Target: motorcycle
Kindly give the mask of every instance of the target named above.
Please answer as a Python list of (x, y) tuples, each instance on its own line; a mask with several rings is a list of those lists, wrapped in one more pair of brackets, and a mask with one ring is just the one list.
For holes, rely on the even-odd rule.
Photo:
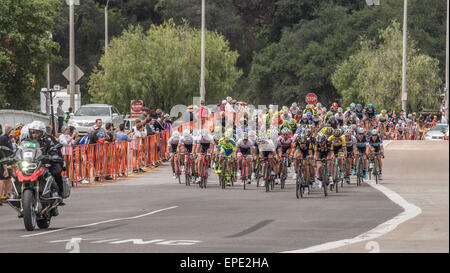
[[(55, 210), (62, 202), (62, 201), (70, 196), (70, 186), (67, 177), (63, 177), (63, 196), (58, 196), (58, 186), (54, 178), (48, 169), (51, 165), (50, 162), (58, 162), (63, 163), (65, 160), (58, 155), (44, 155), (38, 142), (32, 141), (23, 141), (12, 155), (1, 160), (0, 164), (13, 165), (13, 173), (11, 177), (12, 193), (6, 202), (19, 213), (19, 218), (23, 218), (26, 230), (31, 231), (35, 230), (36, 225), (41, 229), (45, 229), (50, 226), (51, 218), (58, 215)], [(51, 148), (49, 151), (56, 151), (63, 146), (59, 144)], [(9, 150), (8, 148), (0, 147), (4, 150)]]

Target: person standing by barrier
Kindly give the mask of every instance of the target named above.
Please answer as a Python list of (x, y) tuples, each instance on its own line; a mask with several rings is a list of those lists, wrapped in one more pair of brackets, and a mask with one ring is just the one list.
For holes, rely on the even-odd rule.
[(62, 108), (62, 106), (64, 102), (63, 100), (58, 100), (57, 114), (58, 120), (58, 133), (61, 133), (61, 130), (64, 123), (65, 112), (64, 111)]
[[(0, 147), (4, 147), (10, 150), (12, 151), (10, 151), (0, 150), (0, 159), (11, 155), (13, 150), (12, 144), (9, 135), (12, 130), (12, 128), (10, 125), (6, 124), (4, 130), (4, 134), (2, 134), (2, 128), (0, 124)], [(0, 199), (4, 200), (8, 198), (8, 195), (10, 191), (9, 188), (9, 181), (11, 172), (10, 171), (6, 165), (1, 165), (0, 163)]]

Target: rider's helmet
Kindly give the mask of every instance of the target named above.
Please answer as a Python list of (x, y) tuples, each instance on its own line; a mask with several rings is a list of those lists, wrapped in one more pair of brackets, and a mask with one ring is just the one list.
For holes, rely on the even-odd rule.
[(362, 109), (362, 105), (361, 104), (357, 104), (356, 108), (360, 110)]
[(173, 134), (173, 138), (176, 140), (179, 140), (180, 138), (180, 133), (177, 131), (176, 130)]
[(333, 135), (336, 137), (341, 137), (343, 133), (343, 130), (339, 128), (338, 127), (335, 131), (334, 129)]
[(350, 129), (346, 129), (348, 130), (345, 130), (345, 136), (351, 136), (352, 134), (351, 130)]
[(285, 127), (281, 130), (281, 134), (283, 135), (287, 135), (291, 132), (290, 131), (287, 127)]
[(190, 135), (190, 130), (189, 129), (185, 129), (183, 132), (183, 137), (189, 137)]
[(319, 102), (317, 102), (316, 105), (316, 107), (320, 108), (321, 107), (321, 103)]
[(378, 131), (376, 129), (372, 129), (374, 130), (371, 130), (371, 135), (373, 136), (377, 136), (378, 135)]
[(356, 117), (356, 113), (352, 113), (350, 117), (351, 120), (355, 120), (357, 116)]
[(337, 108), (338, 106), (338, 105), (335, 101), (332, 105), (333, 108)]
[(355, 106), (353, 105), (351, 105), (350, 108), (350, 110), (355, 110)]
[(305, 108), (306, 109), (308, 110), (311, 109), (311, 105), (309, 104), (307, 104)]
[(333, 116), (333, 112), (332, 111), (328, 111), (327, 114), (327, 116)]
[(307, 136), (304, 134), (300, 134), (298, 139), (301, 144), (303, 144), (307, 142)]
[(325, 134), (327, 136), (331, 136), (332, 135), (334, 131), (333, 128), (330, 127), (326, 129)]
[(318, 138), (318, 142), (322, 144), (328, 140), (326, 139), (328, 139), (326, 135), (322, 134), (319, 134)]
[(331, 115), (328, 119), (328, 121), (329, 123), (334, 122), (336, 122), (336, 120), (335, 116)]
[(354, 109), (355, 107), (355, 103), (352, 102), (350, 105), (351, 106), (349, 107)]
[(291, 118), (291, 120), (289, 122), (290, 125), (295, 125), (297, 123), (295, 119), (293, 118)]
[(303, 129), (304, 128), (300, 126), (298, 127), (296, 132), (298, 133), (296, 134), (300, 134), (300, 133)]
[(312, 133), (313, 132), (309, 129), (305, 129), (304, 132), (304, 133), (307, 137), (311, 137)]
[(358, 135), (362, 135), (366, 133), (365, 132), (363, 128), (358, 128), (357, 133)]
[(194, 129), (193, 132), (193, 136), (196, 137), (200, 136), (200, 130), (196, 129)]
[(242, 139), (247, 140), (249, 139), (249, 135), (246, 131), (245, 133), (243, 133)]
[(302, 119), (308, 119), (308, 115), (306, 113), (302, 115)]
[(386, 109), (382, 109), (381, 113), (384, 114), (386, 114), (387, 110), (386, 112)]
[(337, 110), (338, 113), (343, 113), (343, 110), (340, 106)]
[(209, 132), (210, 131), (206, 129), (202, 129), (201, 132), (201, 136), (203, 137), (208, 136)]
[(46, 130), (45, 124), (41, 121), (33, 121), (29, 126), (28, 124), (29, 136), (30, 138), (34, 140), (39, 140), (44, 134)]
[(368, 107), (368, 109), (373, 109), (373, 104), (369, 104)]
[(351, 127), (352, 130), (355, 131), (357, 127), (356, 124), (352, 124)]

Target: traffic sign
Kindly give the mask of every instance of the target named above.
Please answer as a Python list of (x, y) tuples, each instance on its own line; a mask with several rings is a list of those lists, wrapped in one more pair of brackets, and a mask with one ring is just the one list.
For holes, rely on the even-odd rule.
[[(74, 75), (75, 73), (75, 82), (77, 82), (84, 74), (82, 70), (75, 65), (74, 66), (75, 70)], [(69, 81), (70, 81), (70, 66), (63, 72), (63, 76)]]
[(309, 104), (314, 104), (316, 103), (318, 99), (316, 94), (314, 93), (308, 93), (305, 98), (306, 102)]
[(131, 111), (130, 112), (130, 118), (138, 118), (142, 113), (143, 105), (143, 101), (141, 100), (132, 100), (130, 104)]

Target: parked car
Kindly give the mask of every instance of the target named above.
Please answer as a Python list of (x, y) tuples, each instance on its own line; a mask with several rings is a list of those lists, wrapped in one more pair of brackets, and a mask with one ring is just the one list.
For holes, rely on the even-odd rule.
[(424, 140), (444, 140), (445, 133), (447, 132), (448, 128), (448, 124), (444, 123), (438, 123), (428, 132), (426, 134), (424, 138)]
[(95, 125), (95, 121), (98, 119), (102, 119), (103, 125), (102, 127), (104, 127), (106, 123), (110, 122), (114, 124), (114, 128), (118, 128), (118, 126), (124, 122), (123, 118), (118, 110), (113, 106), (108, 105), (104, 104), (89, 104), (81, 106), (75, 113), (69, 120), (68, 126), (74, 126), (81, 136), (87, 134), (88, 129)]

